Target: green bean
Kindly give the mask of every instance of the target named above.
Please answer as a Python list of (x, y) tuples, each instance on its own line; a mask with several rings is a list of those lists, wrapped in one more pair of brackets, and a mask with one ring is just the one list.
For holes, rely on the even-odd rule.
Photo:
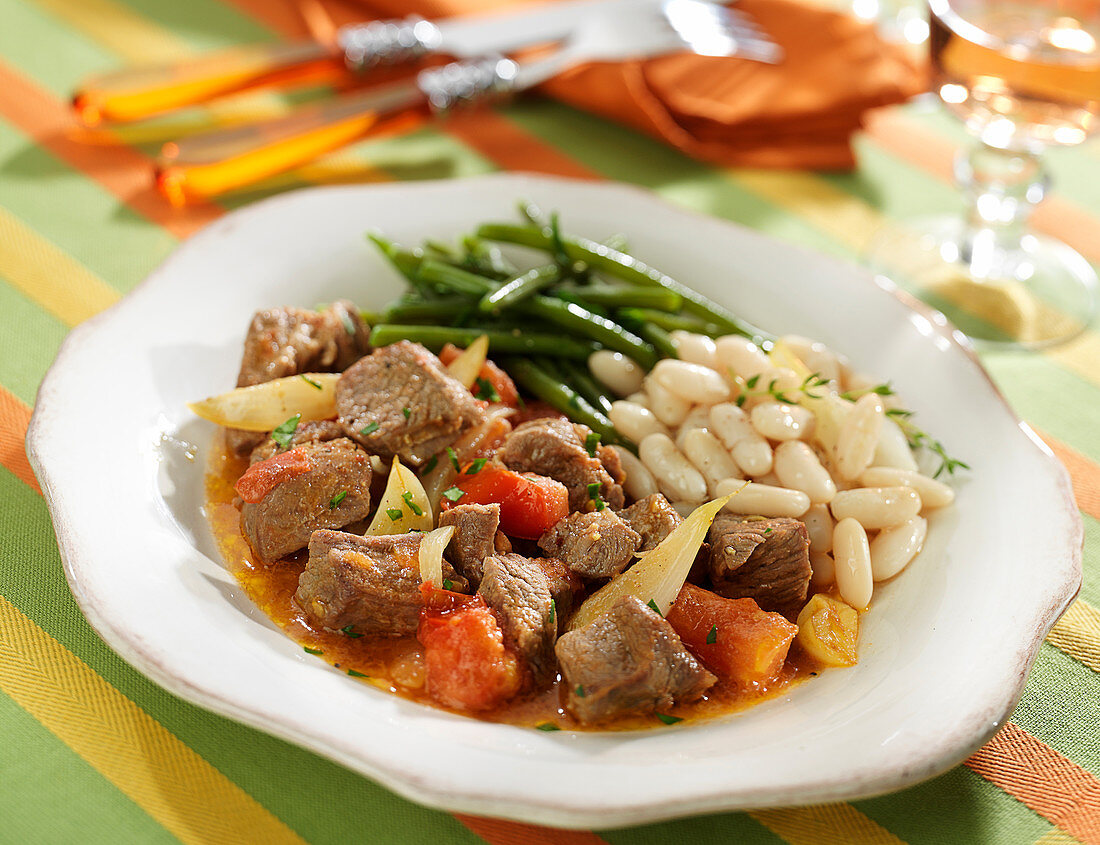
[(560, 280), (561, 276), (560, 268), (556, 265), (545, 265), (515, 276), (498, 289), (483, 296), (478, 306), (482, 312), (491, 312), (505, 309), (529, 298), (544, 288)]
[(555, 378), (531, 360), (523, 358), (506, 358), (500, 363), (516, 382), (536, 397), (543, 400), (575, 421), (579, 422), (600, 433), (602, 442), (619, 444), (636, 451), (635, 444), (623, 437), (604, 414), (592, 406), (572, 388)]
[(664, 329), (652, 323), (645, 323), (639, 329), (641, 336), (653, 346), (663, 356), (669, 358), (678, 358), (676, 347), (669, 335)]
[(553, 294), (570, 293), (582, 302), (618, 308), (627, 307), (643, 307), (670, 312), (677, 312), (682, 308), (683, 298), (678, 293), (664, 288), (648, 288), (633, 286), (588, 285), (563, 287), (552, 291)]
[(441, 349), (447, 342), (464, 347), (483, 334), (488, 336), (490, 352), (530, 355), (542, 354), (584, 360), (598, 348), (596, 344), (557, 335), (474, 327), (467, 328), (424, 325), (392, 324), (380, 324), (373, 327), (370, 337), (371, 346), (383, 346), (404, 339), (420, 343), (432, 350)]
[(474, 236), (465, 236), (462, 242), (466, 251), (465, 264), (468, 268), (483, 275), (488, 275), (499, 280), (504, 280), (519, 274), (519, 270), (505, 257), (497, 245), (483, 240)]
[(648, 371), (659, 359), (653, 348), (641, 338), (614, 322), (575, 304), (544, 296), (536, 296), (517, 306), (516, 310), (520, 313), (550, 321), (572, 332), (590, 337), (604, 346), (629, 356)]
[(419, 289), (422, 285), (417, 275), (417, 271), (423, 259), (422, 255), (414, 251), (404, 250), (391, 240), (376, 232), (368, 232), (366, 237), (377, 246), (382, 253), (407, 280)]
[(479, 297), (495, 289), (496, 285), (493, 281), (478, 274), (431, 259), (424, 259), (420, 264), (417, 270), (417, 278), (423, 282), (429, 282), (451, 291)]
[(705, 322), (689, 315), (672, 314), (652, 309), (627, 307), (619, 310), (616, 315), (625, 323), (636, 327), (646, 323), (655, 325), (667, 331), (685, 331), (706, 335), (710, 337), (718, 337), (730, 333), (717, 324)]
[(616, 233), (601, 242), (604, 246), (616, 251), (625, 253), (629, 248), (629, 242), (625, 234), (621, 233)]
[(612, 401), (604, 392), (589, 372), (586, 365), (575, 361), (562, 361), (562, 368), (565, 372), (567, 382), (571, 384), (579, 394), (594, 407), (606, 415), (610, 413)]
[(433, 322), (441, 320), (450, 324), (472, 307), (469, 298), (450, 296), (437, 299), (404, 302), (399, 301), (388, 307), (378, 322), (419, 322), (423, 320)]
[[(771, 337), (708, 298), (655, 269), (634, 258), (588, 239), (569, 236), (561, 239), (570, 258), (584, 262), (594, 269), (616, 277), (635, 285), (666, 288), (680, 294), (684, 301), (684, 309), (722, 327), (728, 331), (741, 334), (760, 343)], [(477, 232), (478, 236), (497, 241), (512, 243), (552, 252), (554, 248), (554, 239), (548, 228), (491, 223), (480, 226)]]

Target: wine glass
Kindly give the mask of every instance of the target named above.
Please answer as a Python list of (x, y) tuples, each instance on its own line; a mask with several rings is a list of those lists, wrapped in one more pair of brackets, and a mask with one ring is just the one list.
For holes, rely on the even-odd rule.
[(873, 269), (941, 310), (980, 346), (1038, 348), (1068, 340), (1084, 330), (1097, 310), (1097, 276), (1087, 260), (1061, 241), (1028, 231), (1027, 219), (1051, 184), (1040, 157), (1045, 147), (1081, 144), (1097, 127), (1100, 98), (1100, 2), (1096, 0), (1007, 0), (930, 0), (930, 50), (933, 89), (950, 111), (961, 117), (976, 143), (956, 158), (955, 176), (968, 202), (966, 216), (929, 218), (886, 228), (873, 240), (866, 258)]

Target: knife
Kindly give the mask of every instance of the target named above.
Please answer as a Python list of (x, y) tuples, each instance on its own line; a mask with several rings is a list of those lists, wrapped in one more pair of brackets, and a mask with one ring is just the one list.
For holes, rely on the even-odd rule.
[(243, 46), (205, 55), (193, 60), (165, 65), (122, 70), (90, 78), (74, 93), (73, 107), (86, 125), (137, 120), (232, 93), (261, 87), (330, 83), (346, 78), (348, 70), (363, 72), (377, 66), (411, 62), (435, 53), (462, 58), (507, 52), (528, 46), (563, 39), (582, 18), (594, 12), (601, 13), (655, 5), (659, 0), (561, 0), (480, 14), (429, 21), (415, 16), (399, 20), (382, 20), (346, 25), (337, 29), (333, 44), (310, 41)]

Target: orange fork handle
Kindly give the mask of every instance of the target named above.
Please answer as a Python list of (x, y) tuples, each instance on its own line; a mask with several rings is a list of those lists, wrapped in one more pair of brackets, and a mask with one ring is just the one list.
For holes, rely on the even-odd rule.
[(220, 51), (192, 60), (160, 66), (128, 69), (88, 78), (73, 96), (73, 105), (85, 125), (93, 126), (103, 122), (125, 122), (137, 120), (178, 108), (203, 102), (216, 97), (262, 86), (316, 84), (337, 82), (350, 76), (341, 54), (318, 42), (305, 41), (286, 43), (254, 45)]
[(174, 206), (211, 197), (242, 187), (309, 162), (323, 154), (351, 143), (370, 133), (395, 132), (416, 125), (431, 115), (427, 100), (414, 81), (403, 81), (303, 107), (284, 117), (259, 123), (199, 134), (164, 145), (158, 164), (156, 179), (158, 189)]

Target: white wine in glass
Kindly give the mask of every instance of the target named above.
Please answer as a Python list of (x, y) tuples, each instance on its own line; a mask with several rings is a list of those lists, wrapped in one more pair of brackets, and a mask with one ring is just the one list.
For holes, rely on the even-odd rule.
[(874, 269), (939, 308), (973, 339), (994, 346), (1036, 348), (1065, 341), (1085, 330), (1097, 311), (1097, 278), (1088, 261), (1060, 241), (1032, 233), (1025, 227), (1029, 214), (1050, 187), (1040, 156), (1046, 147), (1080, 144), (1096, 130), (1100, 105), (1100, 2), (956, 0), (931, 0), (929, 45), (933, 88), (948, 109), (961, 118), (977, 143), (956, 160), (955, 176), (967, 199), (966, 216), (925, 219), (886, 229), (873, 241), (868, 258)]

